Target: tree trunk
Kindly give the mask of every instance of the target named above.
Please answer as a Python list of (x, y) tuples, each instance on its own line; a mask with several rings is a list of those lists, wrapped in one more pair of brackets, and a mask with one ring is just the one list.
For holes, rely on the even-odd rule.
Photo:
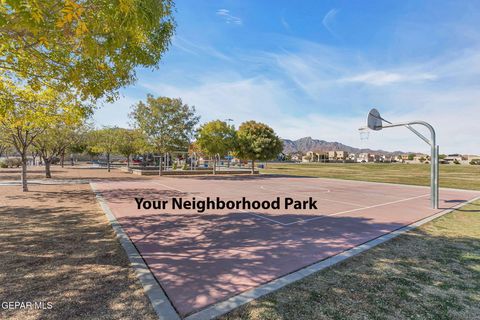
[(62, 152), (61, 157), (61, 168), (64, 168), (64, 162), (65, 156), (65, 152)]
[(252, 162), (251, 173), (254, 174), (255, 172), (255, 160), (252, 160)]
[(127, 155), (127, 169), (131, 168), (130, 167), (130, 155)]
[(107, 171), (110, 172), (110, 153), (107, 153)]
[(51, 159), (44, 158), (45, 170), (45, 177), (47, 178), (51, 178), (51, 172), (50, 167), (51, 163)]
[(28, 192), (27, 179), (27, 158), (25, 155), (25, 153), (24, 152), (21, 156), (22, 162), (22, 170), (21, 174), (22, 188), (23, 192)]
[(217, 174), (216, 173), (216, 157), (214, 157), (213, 164), (213, 175)]
[(71, 162), (71, 166), (74, 166), (75, 165), (74, 160), (74, 154), (71, 154), (71, 159), (70, 157)]
[(159, 176), (162, 176), (162, 166), (163, 158), (163, 154), (160, 154), (159, 159)]

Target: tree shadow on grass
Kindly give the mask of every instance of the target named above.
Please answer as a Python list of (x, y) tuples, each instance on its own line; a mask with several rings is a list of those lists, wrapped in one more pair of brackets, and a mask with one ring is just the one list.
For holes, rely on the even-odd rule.
[[(0, 277), (2, 284), (0, 288), (0, 301), (47, 301), (53, 303), (53, 310), (1, 310), (1, 317), (12, 319), (69, 319), (73, 318), (106, 319), (156, 319), (149, 303), (130, 268), (128, 259), (116, 239), (112, 229), (98, 209), (91, 191), (63, 191), (54, 192), (34, 192), (27, 194), (37, 199), (27, 198), (37, 204), (32, 206), (22, 205), (22, 198), (17, 199), (0, 208)], [(42, 202), (52, 203), (57, 198), (62, 205), (42, 205)]]

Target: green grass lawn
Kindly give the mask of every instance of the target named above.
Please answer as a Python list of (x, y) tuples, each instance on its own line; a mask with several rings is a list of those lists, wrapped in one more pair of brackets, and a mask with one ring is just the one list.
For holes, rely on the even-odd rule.
[[(223, 320), (244, 319), (258, 320), (303, 319), (470, 319), (480, 319), (480, 201), (476, 201), (390, 241), (332, 267), (314, 274), (244, 306), (222, 317)], [(398, 164), (269, 164), (264, 173), (270, 173), (421, 185), (429, 185), (429, 165)], [(442, 187), (473, 189), (480, 190), (480, 166), (445, 165), (440, 167)]]
[[(321, 177), (367, 181), (419, 185), (430, 185), (430, 165), (424, 164), (367, 163), (340, 163), (336, 164), (332, 163), (276, 164), (268, 164), (266, 169), (260, 171), (261, 173), (278, 174)], [(466, 165), (440, 165), (440, 186), (443, 187), (480, 190), (480, 166)]]

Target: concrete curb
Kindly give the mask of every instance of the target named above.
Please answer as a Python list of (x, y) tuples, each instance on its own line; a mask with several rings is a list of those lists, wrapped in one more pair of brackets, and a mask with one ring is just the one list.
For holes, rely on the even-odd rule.
[(90, 186), (94, 193), (99, 204), (116, 234), (118, 239), (125, 251), (135, 272), (143, 287), (145, 292), (150, 300), (155, 311), (159, 319), (164, 320), (179, 320), (181, 319), (161, 287), (148, 267), (142, 257), (109, 208), (107, 203), (96, 188), (95, 183), (90, 182)]
[(359, 254), (383, 243), (399, 236), (420, 226), (455, 210), (467, 204), (480, 199), (480, 196), (467, 202), (442, 211), (423, 219), (371, 240), (363, 244), (321, 261), (257, 287), (249, 290), (223, 301), (208, 307), (185, 318), (185, 320), (208, 320), (213, 319), (231, 311), (245, 304), (277, 290), (287, 285), (304, 278), (316, 272), (320, 271)]

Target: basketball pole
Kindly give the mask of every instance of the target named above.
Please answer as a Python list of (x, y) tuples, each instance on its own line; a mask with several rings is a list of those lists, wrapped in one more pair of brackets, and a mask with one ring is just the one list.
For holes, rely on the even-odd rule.
[[(431, 149), (431, 155), (430, 159), (431, 165), (431, 204), (433, 209), (438, 209), (439, 201), (439, 147), (436, 143), (436, 134), (434, 128), (428, 123), (424, 121), (419, 120), (410, 122), (394, 124), (382, 119), (384, 121), (388, 122), (388, 125), (383, 125), (382, 128), (389, 128), (403, 126), (407, 127), (407, 128), (418, 136), (428, 144), (430, 145)], [(432, 138), (428, 139), (419, 132), (412, 127), (412, 125), (422, 125), (426, 127), (430, 132)]]

